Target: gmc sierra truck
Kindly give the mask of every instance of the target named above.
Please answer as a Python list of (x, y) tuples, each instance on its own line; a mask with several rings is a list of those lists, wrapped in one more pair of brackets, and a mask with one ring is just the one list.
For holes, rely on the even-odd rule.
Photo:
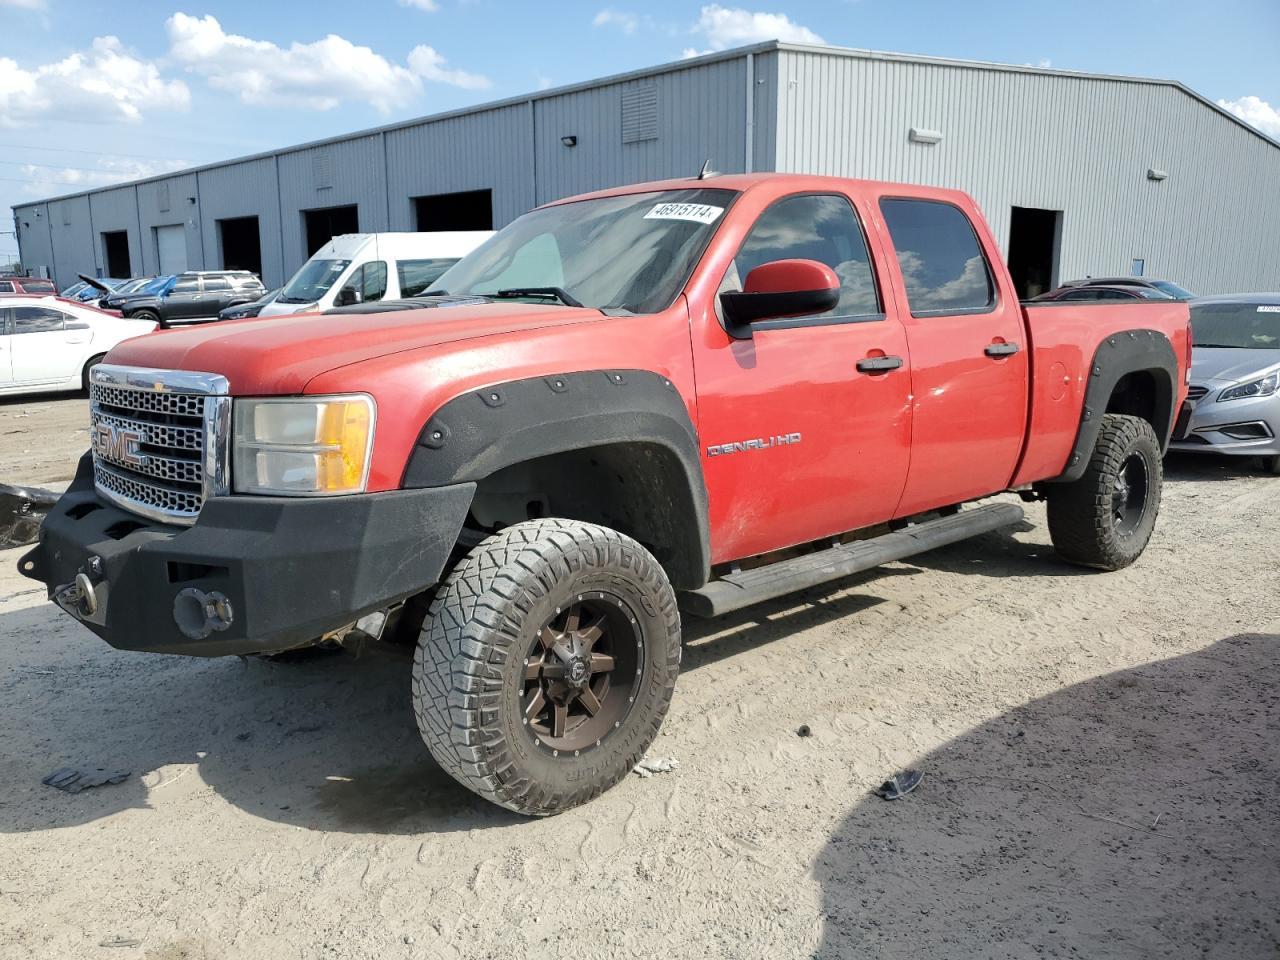
[(202, 656), (258, 654), (401, 635), (413, 637), (412, 701), (423, 740), (443, 768), (476, 793), (522, 814), (549, 815), (592, 799), (628, 773), (654, 739), (671, 699), (681, 657), (681, 612), (710, 617), (1020, 521), (1017, 502), (972, 503), (1007, 490), (1046, 501), (1050, 537), (1068, 562), (1118, 570), (1142, 554), (1158, 517), (1164, 451), (1185, 396), (1190, 347), (1188, 306), (1180, 301), (1020, 305), (991, 233), (969, 196), (949, 190), (806, 176), (748, 175), (630, 185), (553, 203), (519, 217), (433, 284), (438, 308), (381, 314), (277, 317), (157, 333), (118, 345), (91, 375), (91, 450), (19, 568), (47, 586), (51, 599), (115, 648)]

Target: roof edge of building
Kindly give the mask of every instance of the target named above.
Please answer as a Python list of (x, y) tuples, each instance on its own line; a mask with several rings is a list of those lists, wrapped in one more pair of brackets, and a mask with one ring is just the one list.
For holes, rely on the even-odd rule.
[(1279, 150), (1280, 142), (1180, 81), (926, 55), (771, 40), (666, 62), (661, 64), (446, 111), (255, 153), (197, 165), (147, 177), (57, 195), (13, 205), (11, 211), (117, 190), (199, 173), (218, 168), (268, 159), (342, 142), (381, 135), (399, 130), (502, 109), (600, 87), (678, 71), (692, 67), (740, 58), (752, 54), (782, 51), (1003, 72), (1039, 74), (1084, 79), (1166, 86), (1179, 90)]

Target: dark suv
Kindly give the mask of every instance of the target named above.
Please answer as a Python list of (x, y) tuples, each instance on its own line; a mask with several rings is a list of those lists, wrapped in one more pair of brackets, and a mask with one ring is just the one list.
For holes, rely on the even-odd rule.
[(192, 271), (175, 276), (159, 290), (128, 297), (118, 307), (124, 316), (155, 321), (162, 327), (204, 319), (216, 319), (220, 311), (231, 306), (256, 300), (266, 292), (258, 276), (246, 271)]

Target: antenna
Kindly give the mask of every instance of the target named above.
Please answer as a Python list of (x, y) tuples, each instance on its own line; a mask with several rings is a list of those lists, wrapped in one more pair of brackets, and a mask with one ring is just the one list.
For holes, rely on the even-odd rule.
[(719, 172), (714, 170), (711, 165), (712, 161), (709, 157), (704, 162), (696, 179), (701, 180), (705, 180), (720, 175)]

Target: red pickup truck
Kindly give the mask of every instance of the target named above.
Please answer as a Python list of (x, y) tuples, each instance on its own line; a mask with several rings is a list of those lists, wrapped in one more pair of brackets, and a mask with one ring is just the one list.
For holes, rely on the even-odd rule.
[(383, 314), (254, 319), (150, 335), (118, 345), (91, 377), (92, 450), (20, 565), (64, 609), (116, 648), (201, 655), (265, 653), (406, 632), (417, 642), (411, 697), (424, 741), (445, 770), (488, 799), (526, 814), (552, 814), (592, 798), (625, 776), (654, 739), (671, 697), (681, 657), (681, 611), (711, 616), (1020, 521), (1017, 503), (961, 506), (1005, 490), (1047, 501), (1051, 538), (1065, 560), (1111, 571), (1136, 560), (1153, 532), (1162, 487), (1161, 457), (1184, 399), (1190, 348), (1188, 307), (1179, 301), (1020, 306), (993, 238), (970, 197), (950, 190), (772, 173), (640, 184), (552, 203), (521, 217), (443, 275), (431, 290), (437, 308)]

